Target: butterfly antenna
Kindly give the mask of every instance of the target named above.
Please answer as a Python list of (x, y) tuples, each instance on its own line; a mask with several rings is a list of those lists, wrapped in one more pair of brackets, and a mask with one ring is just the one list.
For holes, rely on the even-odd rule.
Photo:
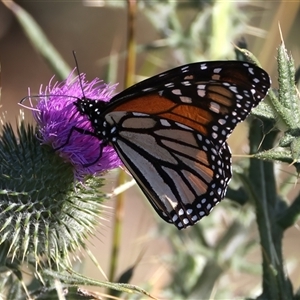
[(80, 86), (82, 90), (83, 98), (86, 99), (85, 92), (84, 94), (83, 84), (81, 78), (81, 74), (79, 68), (78, 62), (77, 60), (76, 53), (74, 50), (72, 51), (75, 62), (76, 68), (78, 73), (79, 81)]
[(30, 98), (30, 96), (26, 96), (24, 97), (20, 100), (19, 104), (23, 104), (23, 102), (26, 102), (24, 101)]

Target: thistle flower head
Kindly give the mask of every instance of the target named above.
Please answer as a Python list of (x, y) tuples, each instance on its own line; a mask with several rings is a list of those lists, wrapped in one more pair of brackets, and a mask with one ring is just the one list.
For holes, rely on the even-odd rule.
[(93, 131), (91, 123), (86, 116), (82, 116), (77, 110), (74, 104), (75, 99), (84, 97), (97, 100), (109, 101), (112, 93), (116, 85), (111, 86), (104, 83), (97, 78), (88, 83), (85, 78), (85, 73), (73, 78), (73, 71), (66, 80), (60, 83), (51, 84), (52, 79), (49, 84), (45, 89), (41, 86), (37, 104), (33, 109), (33, 114), (39, 128), (39, 138), (43, 144), (51, 145), (66, 162), (70, 162), (74, 167), (74, 172), (76, 179), (81, 180), (87, 175), (95, 175), (120, 166), (121, 162), (113, 148), (108, 145), (103, 147), (101, 157), (100, 156), (101, 146), (101, 141), (96, 137), (78, 132), (73, 128), (79, 128), (88, 131)]
[[(0, 201), (1, 205), (0, 216), (0, 266), (13, 266), (16, 270), (25, 261), (34, 267), (39, 274), (47, 268), (59, 269), (71, 266), (69, 255), (87, 246), (85, 242), (88, 236), (93, 234), (95, 226), (100, 223), (104, 197), (100, 189), (103, 184), (103, 179), (98, 176), (90, 176), (120, 166), (120, 161), (112, 147), (106, 146), (101, 149), (101, 141), (93, 136), (84, 134), (72, 129), (76, 127), (92, 131), (90, 123), (86, 118), (78, 113), (73, 103), (80, 97), (84, 96), (93, 99), (108, 101), (114, 88), (103, 83), (98, 79), (89, 82), (85, 81), (85, 75), (81, 74), (82, 88), (78, 78), (72, 79), (72, 74), (62, 83), (49, 84), (45, 89), (41, 88), (37, 104), (34, 106), (30, 97), (31, 108), (38, 126), (25, 125), (24, 120), (17, 125), (17, 132), (4, 120), (0, 120)], [(96, 162), (88, 168), (83, 165), (94, 161)], [(60, 149), (55, 152), (49, 146)], [(100, 150), (103, 150), (100, 158)]]
[(63, 265), (70, 265), (68, 255), (79, 248), (84, 247), (87, 236), (93, 233), (93, 228), (100, 222), (100, 214), (104, 197), (99, 189), (103, 184), (103, 178), (86, 178), (84, 185), (75, 182), (71, 164), (64, 163), (62, 159), (47, 147), (41, 146), (36, 137), (36, 132), (32, 125), (26, 126), (23, 121), (17, 128), (17, 135), (13, 130), (11, 125), (7, 123), (0, 127), (0, 201), (1, 205), (0, 218), (0, 256), (5, 258), (5, 264), (18, 264), (25, 260), (35, 265), (36, 270), (40, 270), (43, 265), (50, 267), (55, 264), (57, 268)]

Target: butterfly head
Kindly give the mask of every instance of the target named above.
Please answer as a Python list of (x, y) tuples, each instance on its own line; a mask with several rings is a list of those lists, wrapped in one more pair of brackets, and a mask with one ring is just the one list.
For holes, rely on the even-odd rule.
[(77, 110), (81, 115), (86, 115), (90, 121), (91, 120), (92, 120), (98, 117), (99, 117), (105, 106), (106, 106), (104, 101), (98, 100), (89, 99), (84, 97), (85, 98), (80, 98), (75, 101), (74, 104), (76, 106)]
[(75, 107), (76, 107), (78, 112), (82, 115), (88, 115), (89, 110), (90, 110), (93, 108), (89, 106), (92, 105), (93, 107), (93, 105), (90, 99), (86, 98), (78, 98), (74, 103)]

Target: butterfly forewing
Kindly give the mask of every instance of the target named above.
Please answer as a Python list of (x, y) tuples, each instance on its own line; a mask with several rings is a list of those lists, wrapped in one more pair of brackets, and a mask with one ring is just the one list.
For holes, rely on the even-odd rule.
[(75, 104), (81, 114), (87, 115), (94, 130), (94, 135), (105, 142), (101, 145), (111, 143), (158, 214), (166, 221), (174, 224), (180, 229), (193, 225), (210, 211), (225, 195), (231, 175), (231, 155), (226, 140), (237, 124), (245, 119), (250, 112), (265, 96), (270, 86), (270, 79), (265, 71), (249, 63), (234, 61), (220, 61), (190, 64), (173, 69), (150, 78), (127, 89), (113, 97), (108, 104), (83, 98), (77, 100)]
[[(270, 86), (270, 79), (268, 74), (262, 69), (250, 63), (238, 61), (212, 61), (210, 62), (201, 62), (193, 63), (177, 67), (144, 80), (124, 90), (111, 99), (111, 109), (114, 105), (119, 106), (120, 102), (126, 102), (130, 99), (134, 99), (137, 95), (139, 96), (168, 89), (174, 89), (175, 86), (191, 86), (188, 82), (208, 82), (213, 81), (226, 82), (230, 84), (235, 84), (245, 89), (256, 88), (257, 93), (260, 93), (263, 99)], [(259, 103), (260, 99), (256, 104), (257, 105)]]
[(268, 74), (260, 68), (248, 63), (235, 61), (222, 62), (218, 61), (192, 64), (180, 67), (174, 69), (158, 75), (139, 83), (115, 96), (112, 100), (112, 105), (107, 109), (117, 111), (126, 111), (139, 112), (157, 115), (163, 118), (176, 121), (191, 127), (206, 136), (209, 136), (218, 149), (223, 144), (238, 123), (244, 120), (250, 112), (265, 96), (270, 86), (270, 80)]

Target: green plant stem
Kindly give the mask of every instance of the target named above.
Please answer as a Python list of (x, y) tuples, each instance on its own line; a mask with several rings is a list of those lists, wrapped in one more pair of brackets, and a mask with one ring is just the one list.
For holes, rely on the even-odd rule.
[(67, 272), (61, 273), (63, 272), (58, 272), (51, 269), (44, 269), (43, 272), (46, 275), (51, 276), (51, 277), (59, 280), (63, 283), (71, 285), (87, 285), (92, 286), (105, 287), (123, 292), (130, 293), (140, 293), (150, 298), (155, 299), (155, 298), (151, 296), (151, 295), (141, 288), (137, 286), (128, 284), (122, 284), (107, 282), (102, 282), (86, 276), (81, 275), (83, 274), (78, 273), (71, 269), (67, 269)]
[(284, 230), (291, 226), (293, 226), (299, 218), (300, 204), (300, 192), (298, 195), (290, 206), (285, 210), (284, 210), (283, 214), (279, 217), (278, 222), (282, 228)]
[[(125, 87), (128, 87), (134, 83), (135, 67), (136, 52), (135, 51), (135, 25), (137, 5), (135, 0), (127, 0), (128, 10), (128, 30), (127, 55), (125, 73)], [(121, 233), (123, 221), (124, 209), (124, 193), (122, 193), (117, 196), (116, 201), (115, 218), (114, 222), (113, 237), (113, 245), (111, 259), (109, 277), (110, 282), (115, 280), (116, 270), (118, 265), (118, 261), (120, 248)], [(126, 175), (124, 171), (120, 170), (117, 182), (118, 186), (122, 185), (125, 181)]]
[[(276, 224), (276, 209), (278, 205), (277, 193), (273, 163), (254, 159), (251, 158), (249, 170), (249, 180), (247, 188), (250, 197), (254, 202), (256, 210), (257, 223), (260, 237), (263, 265), (263, 291), (260, 298), (265, 299), (281, 300), (288, 299), (292, 299), (292, 291), (290, 283), (286, 275), (283, 267), (282, 246), (283, 231), (281, 227)], [(250, 147), (251, 154), (256, 152), (264, 137), (261, 128), (261, 121), (255, 120), (251, 123), (249, 135)], [(265, 137), (260, 150), (267, 150), (272, 147), (277, 133), (271, 133)], [(246, 181), (243, 182), (247, 185)]]
[(221, 275), (225, 273), (231, 266), (239, 264), (239, 255), (236, 256), (236, 252), (240, 249), (249, 235), (249, 230), (251, 229), (245, 227), (244, 225), (237, 221), (232, 223), (228, 228), (224, 234), (219, 240), (217, 245), (214, 249), (218, 250), (214, 252), (208, 244), (207, 246), (207, 250), (212, 252), (212, 257), (208, 259), (200, 275), (195, 283), (193, 288), (189, 290), (190, 294), (186, 294), (188, 299), (197, 299), (200, 294), (202, 299), (211, 299), (213, 289)]
[(135, 34), (137, 5), (136, 0), (127, 0), (128, 12), (128, 27), (127, 48), (127, 55), (125, 71), (125, 87), (128, 87), (134, 84), (135, 80), (136, 57), (136, 49)]
[(215, 285), (217, 281), (224, 272), (224, 270), (220, 264), (214, 260), (208, 260), (205, 265), (200, 276), (199, 276), (195, 285), (196, 288), (197, 286), (196, 292), (194, 291), (193, 290), (191, 294), (186, 294), (186, 299), (197, 299), (200, 294), (202, 299), (209, 299), (211, 298), (211, 294)]
[[(211, 44), (210, 48), (211, 54), (211, 59), (222, 59), (224, 54), (224, 45), (227, 45), (226, 39), (228, 39), (228, 34), (230, 31), (231, 22), (228, 16), (234, 5), (231, 1), (217, 1), (213, 7), (212, 12), (212, 27)], [(222, 26), (219, 26), (221, 22)]]
[[(116, 197), (114, 224), (113, 232), (112, 247), (110, 265), (110, 269), (108, 279), (109, 277), (109, 281), (113, 282), (115, 278), (116, 274), (116, 268), (117, 270), (120, 249), (121, 237), (122, 226), (123, 222), (124, 206), (124, 199), (123, 192)], [(124, 183), (124, 173), (121, 169), (118, 176), (117, 184), (118, 186)]]
[(236, 189), (232, 189), (229, 185), (226, 195), (226, 198), (230, 199), (230, 200), (235, 202), (241, 205), (243, 205), (247, 203), (248, 198), (246, 193), (243, 187), (241, 187), (235, 190)]

